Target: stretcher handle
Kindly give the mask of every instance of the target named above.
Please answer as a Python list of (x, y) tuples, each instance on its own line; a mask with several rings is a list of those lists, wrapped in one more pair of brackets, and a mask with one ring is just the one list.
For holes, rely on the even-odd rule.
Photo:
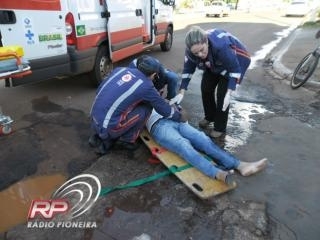
[(1, 59), (1, 58), (14, 57), (16, 60), (17, 65), (19, 69), (22, 68), (22, 62), (21, 58), (17, 55), (18, 54), (12, 51), (8, 51), (4, 53), (0, 53), (0, 61)]

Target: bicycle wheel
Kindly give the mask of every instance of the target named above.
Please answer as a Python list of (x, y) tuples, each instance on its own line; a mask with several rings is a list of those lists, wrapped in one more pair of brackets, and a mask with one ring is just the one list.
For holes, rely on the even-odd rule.
[(319, 57), (314, 55), (314, 53), (312, 52), (308, 54), (300, 61), (300, 62), (296, 68), (291, 79), (291, 87), (294, 89), (301, 87), (310, 77), (313, 73), (318, 63), (319, 59)]

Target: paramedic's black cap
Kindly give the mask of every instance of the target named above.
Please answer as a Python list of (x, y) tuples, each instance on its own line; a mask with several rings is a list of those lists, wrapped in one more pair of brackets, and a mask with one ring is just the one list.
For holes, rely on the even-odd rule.
[(137, 68), (147, 76), (149, 76), (154, 73), (155, 73), (159, 74), (160, 72), (161, 67), (162, 67), (159, 61), (151, 56), (143, 55), (137, 59)]

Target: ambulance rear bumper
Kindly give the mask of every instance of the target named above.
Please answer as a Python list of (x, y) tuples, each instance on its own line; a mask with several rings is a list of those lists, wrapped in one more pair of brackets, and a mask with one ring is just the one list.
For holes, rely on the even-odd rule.
[(22, 78), (18, 78), (14, 79), (11, 80), (11, 86), (16, 86), (25, 84), (38, 82), (56, 77), (66, 76), (71, 74), (70, 69), (70, 63), (69, 56), (68, 54), (65, 54), (56, 56), (30, 60), (29, 60), (31, 68), (32, 73)]

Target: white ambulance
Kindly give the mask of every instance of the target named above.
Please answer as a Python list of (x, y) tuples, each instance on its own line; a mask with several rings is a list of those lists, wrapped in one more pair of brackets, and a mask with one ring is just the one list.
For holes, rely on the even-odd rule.
[(25, 52), (25, 58), (29, 60), (32, 71), (31, 75), (18, 79), (11, 79), (12, 86), (39, 81), (55, 77), (89, 73), (97, 86), (111, 70), (114, 63), (159, 44), (162, 51), (169, 51), (172, 45), (173, 35), (173, 10), (174, 0), (22, 0), (0, 0), (0, 46), (19, 45), (23, 47)]

